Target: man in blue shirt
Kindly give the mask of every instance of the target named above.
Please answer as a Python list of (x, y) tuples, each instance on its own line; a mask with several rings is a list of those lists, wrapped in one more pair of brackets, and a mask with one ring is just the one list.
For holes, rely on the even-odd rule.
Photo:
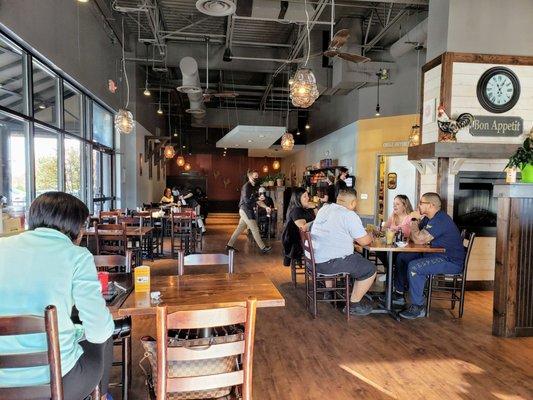
[(465, 254), (461, 235), (457, 227), (449, 215), (441, 209), (442, 201), (437, 193), (430, 192), (424, 194), (419, 201), (419, 211), (423, 218), (419, 223), (417, 219), (412, 220), (410, 239), (417, 244), (428, 244), (432, 247), (444, 248), (446, 253), (402, 253), (397, 257), (395, 284), (397, 295), (403, 296), (404, 289), (408, 288), (412, 304), (399, 314), (405, 319), (413, 319), (425, 316), (425, 306), (424, 289), (429, 275), (436, 274), (453, 274), (460, 273), (463, 269)]

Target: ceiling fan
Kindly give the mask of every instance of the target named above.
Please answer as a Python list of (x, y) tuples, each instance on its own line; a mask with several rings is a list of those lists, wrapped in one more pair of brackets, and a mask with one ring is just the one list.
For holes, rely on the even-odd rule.
[[(362, 63), (370, 61), (370, 58), (357, 54), (339, 51), (345, 45), (347, 41), (350, 36), (348, 29), (342, 29), (337, 32), (332, 38), (329, 45), (327, 50), (324, 52), (313, 54), (308, 58), (314, 58), (320, 56), (324, 56), (329, 58), (333, 58), (338, 57), (347, 61), (355, 63)], [(290, 62), (295, 63), (299, 63), (306, 60), (303, 58), (298, 58)]]
[(238, 96), (238, 93), (234, 92), (224, 91), (216, 91), (212, 89), (209, 89), (209, 37), (206, 38), (206, 88), (203, 94), (203, 100), (205, 104), (211, 101), (213, 97), (218, 98), (234, 98)]

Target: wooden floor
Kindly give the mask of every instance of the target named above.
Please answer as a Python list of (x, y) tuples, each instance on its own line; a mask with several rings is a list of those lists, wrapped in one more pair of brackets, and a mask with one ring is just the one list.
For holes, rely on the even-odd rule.
[[(479, 400), (504, 399), (533, 399), (533, 338), (502, 339), (491, 336), (492, 292), (468, 292), (464, 317), (460, 320), (453, 319), (448, 312), (435, 310), (429, 319), (396, 322), (386, 315), (353, 317), (348, 324), (340, 312), (325, 304), (319, 308), (319, 317), (314, 321), (305, 310), (303, 284), (295, 290), (290, 283), (290, 270), (282, 266), (280, 242), (273, 242), (273, 252), (266, 256), (262, 255), (242, 235), (235, 246), (241, 250), (236, 256), (236, 272), (263, 271), (270, 277), (286, 299), (286, 308), (258, 309), (254, 364), (254, 400), (317, 399), (471, 399)], [(133, 372), (132, 399), (148, 399), (143, 376), (138, 363), (143, 354), (138, 339), (147, 334), (155, 336), (153, 319), (136, 317), (133, 322)], [(221, 252), (237, 220), (228, 215), (209, 217), (204, 247), (204, 252)], [(149, 264), (153, 266), (152, 273), (165, 275), (176, 273), (176, 261), (160, 260)], [(119, 399), (120, 395), (113, 390), (114, 399)]]

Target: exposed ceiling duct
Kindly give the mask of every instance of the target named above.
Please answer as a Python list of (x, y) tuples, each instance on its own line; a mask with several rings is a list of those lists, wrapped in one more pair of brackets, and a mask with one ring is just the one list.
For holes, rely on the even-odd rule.
[(408, 52), (420, 46), (424, 47), (427, 41), (428, 23), (427, 19), (425, 19), (397, 41), (391, 45), (390, 49), (390, 53), (394, 58), (398, 58), (402, 56)]
[(182, 85), (177, 88), (178, 92), (186, 93), (189, 99), (190, 105), (186, 112), (191, 113), (195, 119), (202, 119), (206, 112), (203, 100), (202, 91), (198, 73), (198, 65), (196, 60), (191, 57), (184, 57), (180, 62), (180, 69), (182, 73)]

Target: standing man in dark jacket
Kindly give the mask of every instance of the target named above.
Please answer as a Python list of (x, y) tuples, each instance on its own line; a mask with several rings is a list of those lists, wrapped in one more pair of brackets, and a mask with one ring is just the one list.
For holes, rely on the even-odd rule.
[(232, 249), (235, 250), (233, 246), (239, 235), (247, 228), (251, 231), (255, 241), (263, 253), (271, 252), (271, 247), (264, 244), (260, 234), (256, 219), (255, 208), (257, 204), (258, 198), (256, 187), (258, 179), (258, 172), (253, 170), (248, 172), (248, 181), (243, 186), (241, 190), (241, 195), (239, 205), (239, 212), (240, 218), (238, 226), (232, 235), (226, 247), (226, 250)]

